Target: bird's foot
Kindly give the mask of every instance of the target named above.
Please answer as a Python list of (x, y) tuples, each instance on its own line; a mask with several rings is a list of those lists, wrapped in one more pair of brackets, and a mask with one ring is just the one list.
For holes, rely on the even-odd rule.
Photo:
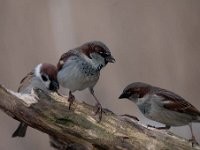
[(190, 140), (188, 141), (192, 143), (192, 147), (195, 145), (199, 145), (199, 143), (197, 142), (195, 137), (193, 135), (191, 139), (188, 139)]
[(102, 117), (102, 113), (103, 111), (102, 107), (100, 103), (97, 103), (96, 105), (97, 109), (95, 113), (96, 116), (98, 113), (99, 117), (99, 121), (101, 121)]
[(71, 94), (71, 96), (70, 94), (68, 99), (69, 105), (69, 111), (71, 109), (71, 105), (72, 105), (75, 99), (74, 95)]
[(119, 115), (123, 118), (124, 117), (125, 118), (129, 118), (130, 120), (139, 121), (139, 119), (135, 116), (133, 116), (128, 114)]
[(148, 124), (147, 127), (147, 128), (151, 127), (149, 128), (154, 128), (160, 130), (169, 129), (170, 127), (169, 126), (161, 127), (156, 127)]
[(148, 123), (147, 128), (157, 128), (155, 126), (151, 125), (150, 126)]
[(122, 114), (124, 115), (119, 115), (119, 118), (124, 121), (134, 125), (137, 123), (138, 123), (139, 119), (135, 116), (130, 115), (126, 114)]

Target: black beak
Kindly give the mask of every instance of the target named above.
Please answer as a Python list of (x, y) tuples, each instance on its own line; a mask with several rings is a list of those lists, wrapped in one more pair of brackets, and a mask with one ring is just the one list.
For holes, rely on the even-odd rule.
[(108, 56), (105, 58), (106, 62), (113, 63), (115, 62), (115, 60), (113, 56), (111, 55), (109, 56)]
[(53, 91), (57, 91), (59, 89), (59, 85), (58, 81), (51, 81), (49, 88), (49, 90)]
[(119, 99), (128, 98), (129, 97), (126, 93), (122, 93), (119, 97)]

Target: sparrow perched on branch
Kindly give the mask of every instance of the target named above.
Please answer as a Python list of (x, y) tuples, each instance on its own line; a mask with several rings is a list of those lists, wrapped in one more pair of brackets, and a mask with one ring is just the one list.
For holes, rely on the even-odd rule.
[[(20, 85), (18, 89), (18, 92), (26, 94), (31, 94), (31, 90), (34, 88), (37, 88), (42, 90), (46, 92), (54, 91), (56, 92), (59, 88), (59, 84), (57, 80), (57, 68), (53, 65), (45, 63), (41, 64), (38, 64), (33, 71), (29, 73), (21, 80)], [(27, 127), (27, 126), (25, 123), (21, 122), (18, 127), (13, 134), (12, 137), (24, 137), (26, 133)]]
[(115, 61), (114, 57), (112, 56), (110, 51), (108, 47), (103, 43), (99, 41), (92, 41), (84, 44), (80, 46), (70, 50), (62, 55), (57, 65), (58, 71), (58, 75), (57, 77), (60, 84), (62, 86), (69, 89), (69, 99), (68, 97), (69, 105), (69, 110), (75, 98), (73, 94), (72, 93), (78, 90), (80, 91), (86, 89), (87, 87), (94, 98), (96, 100), (97, 104), (96, 103), (97, 110), (95, 114), (99, 113), (99, 118), (101, 121), (102, 115), (102, 107), (99, 101), (95, 95), (93, 89), (97, 82), (99, 78), (101, 69), (107, 65), (109, 63), (114, 63)]
[(153, 127), (159, 129), (168, 129), (172, 126), (180, 126), (189, 125), (191, 131), (192, 137), (190, 141), (192, 141), (192, 143), (197, 143), (194, 135), (192, 129), (192, 122), (200, 122), (200, 111), (198, 111), (195, 107), (185, 100), (180, 96), (174, 93), (164, 89), (157, 87), (145, 83), (137, 82), (136, 82), (129, 85), (125, 88), (123, 92), (120, 96), (119, 99), (126, 98), (130, 100), (136, 104), (145, 117), (152, 120), (167, 125), (164, 127), (156, 127), (149, 125), (147, 126)]

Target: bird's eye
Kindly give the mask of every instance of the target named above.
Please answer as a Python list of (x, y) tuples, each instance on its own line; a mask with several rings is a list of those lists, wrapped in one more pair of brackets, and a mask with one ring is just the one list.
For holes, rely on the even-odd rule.
[(106, 58), (106, 57), (110, 56), (110, 54), (102, 51), (99, 52), (99, 53), (102, 57)]
[(41, 75), (43, 81), (46, 81), (44, 82), (48, 81), (48, 77), (45, 75)]

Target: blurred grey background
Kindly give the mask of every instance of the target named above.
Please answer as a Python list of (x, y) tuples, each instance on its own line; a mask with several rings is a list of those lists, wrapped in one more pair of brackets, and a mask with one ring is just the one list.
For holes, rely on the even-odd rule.
[[(143, 117), (134, 104), (126, 100), (117, 100), (125, 86), (132, 82), (138, 81), (142, 81), (174, 91), (182, 96), (200, 110), (199, 95), (200, 71), (199, 67), (200, 51), (200, 0), (108, 0), (27, 0), (0, 0), (0, 83), (4, 84), (6, 87), (16, 91), (20, 80), (37, 64), (41, 62), (47, 62), (56, 64), (61, 54), (67, 50), (75, 47), (87, 41), (94, 40), (100, 40), (106, 43), (111, 50), (117, 62), (114, 64), (110, 64), (102, 71), (100, 80), (95, 88), (96, 94), (99, 98), (103, 106), (110, 109), (118, 114), (128, 113), (139, 117), (142, 123), (150, 123), (150, 121)], [(19, 123), (1, 112), (0, 115), (0, 150), (41, 150), (46, 149), (53, 150), (49, 146), (47, 135), (38, 131), (29, 128), (25, 138), (18, 138), (12, 139), (11, 135)], [(189, 126), (172, 128), (171, 131), (186, 138), (190, 138)], [(87, 90), (80, 92), (76, 92), (76, 97), (81, 100), (87, 100), (88, 103), (94, 104), (93, 99)], [(194, 133), (200, 143), (200, 124), (193, 124), (194, 128)]]

